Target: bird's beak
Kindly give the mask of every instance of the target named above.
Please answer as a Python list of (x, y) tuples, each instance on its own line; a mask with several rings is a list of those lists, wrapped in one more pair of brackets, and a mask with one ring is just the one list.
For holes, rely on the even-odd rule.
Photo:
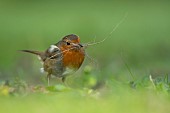
[(71, 44), (75, 47), (82, 48), (84, 46), (81, 44), (73, 44), (75, 43)]
[(81, 44), (77, 44), (81, 47), (83, 47), (83, 45)]

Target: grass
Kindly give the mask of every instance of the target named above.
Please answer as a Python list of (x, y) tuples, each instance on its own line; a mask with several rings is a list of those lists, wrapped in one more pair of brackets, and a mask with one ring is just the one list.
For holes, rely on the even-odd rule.
[(99, 86), (98, 83), (92, 83), (90, 78), (93, 76), (87, 76), (92, 73), (90, 72), (87, 73), (87, 70), (83, 70), (86, 77), (85, 86), (82, 86), (82, 82), (80, 82), (81, 88), (70, 87), (60, 84), (48, 86), (44, 85), (29, 85), (24, 81), (18, 78), (17, 78), (9, 83), (1, 83), (0, 90), (0, 99), (1, 103), (0, 104), (1, 112), (7, 112), (5, 113), (16, 112), (23, 112), (27, 113), (31, 112), (35, 113), (40, 112), (59, 112), (63, 113), (68, 112), (72, 112), (76, 113), (81, 112), (92, 112), (96, 113), (111, 112), (115, 112), (119, 113), (126, 112), (133, 113), (137, 112), (142, 113), (158, 113), (163, 112), (167, 113), (170, 111), (169, 107), (170, 103), (169, 93), (170, 95), (170, 84), (168, 80), (168, 76), (162, 77), (157, 78), (153, 79), (152, 76), (146, 76), (142, 78), (135, 81), (130, 81), (126, 83), (121, 82), (117, 80), (113, 79), (105, 81), (105, 83)]
[(83, 112), (83, 113), (90, 112), (98, 113), (109, 112), (116, 112), (120, 113), (125, 112), (131, 112), (148, 113), (152, 113), (169, 112), (169, 106), (168, 102), (157, 95), (143, 94), (134, 93), (132, 94), (127, 94), (127, 96), (121, 95), (118, 96), (116, 95), (103, 100), (101, 99), (96, 99), (89, 97), (90, 98), (70, 96), (71, 95), (70, 93), (66, 95), (65, 95), (61, 93), (57, 95), (50, 94), (48, 95), (35, 95), (30, 97), (24, 98), (10, 98), (10, 100), (6, 98), (0, 99), (3, 104), (2, 108), (1, 106), (1, 111), (4, 112), (24, 112), (28, 113), (31, 112), (35, 113), (40, 112), (52, 112), (50, 113), (59, 112), (63, 113), (66, 112), (76, 112), (74, 113)]
[[(170, 2), (168, 1), (111, 1), (54, 1), (42, 1), (36, 0), (32, 1), (8, 0), (0, 0), (0, 11), (1, 15), (0, 20), (0, 80), (0, 113), (31, 113), (55, 112), (64, 113), (68, 112), (73, 113), (87, 112), (96, 113), (111, 112), (120, 113), (124, 112), (131, 113), (170, 113), (170, 83), (169, 79), (170, 51), (169, 30), (170, 26), (169, 22), (170, 18)], [(123, 17), (128, 12), (127, 18), (124, 21), (111, 36), (111, 37), (104, 42), (100, 44), (87, 48), (86, 52), (96, 61), (93, 62), (87, 58), (79, 70), (72, 76), (67, 79), (67, 85), (62, 84), (60, 80), (56, 79), (52, 79), (51, 86), (47, 87), (45, 75), (39, 72), (41, 65), (35, 56), (30, 55), (17, 52), (18, 50), (27, 49), (44, 50), (52, 44), (57, 42), (65, 35), (73, 33), (79, 35), (82, 43), (93, 41), (96, 36), (96, 41), (100, 41), (110, 33), (113, 28)]]

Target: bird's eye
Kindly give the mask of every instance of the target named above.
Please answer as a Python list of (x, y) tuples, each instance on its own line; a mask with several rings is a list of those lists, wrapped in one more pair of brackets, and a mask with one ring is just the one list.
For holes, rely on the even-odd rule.
[(68, 43), (67, 41), (67, 45), (70, 45), (69, 41)]

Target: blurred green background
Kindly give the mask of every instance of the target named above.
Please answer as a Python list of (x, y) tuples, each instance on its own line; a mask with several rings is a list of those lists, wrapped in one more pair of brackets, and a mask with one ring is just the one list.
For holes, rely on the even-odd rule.
[[(152, 80), (147, 76), (152, 75), (153, 78), (170, 74), (170, 4), (169, 0), (144, 0), (140, 1), (130, 0), (87, 0), (83, 1), (77, 0), (56, 0), (1, 0), (0, 5), (0, 83), (6, 80), (13, 81), (13, 79), (17, 77), (21, 78), (21, 81), (17, 79), (19, 81), (13, 83), (13, 86), (7, 86), (0, 85), (0, 95), (8, 95), (6, 97), (0, 98), (0, 112), (4, 113), (11, 112), (42, 112), (64, 112), (79, 112), (91, 112), (95, 113), (112, 112), (120, 113), (124, 112), (145, 113), (151, 113), (170, 112), (169, 107), (170, 103), (169, 96), (167, 98), (167, 92), (170, 92), (170, 84), (168, 81), (168, 75), (166, 79)], [(35, 56), (29, 54), (18, 52), (18, 50), (27, 49), (44, 51), (46, 49), (52, 44), (57, 43), (63, 36), (74, 33), (80, 36), (82, 43), (90, 42), (94, 40), (99, 41), (107, 37), (115, 25), (119, 23), (126, 14), (128, 14), (124, 21), (112, 34), (106, 41), (100, 44), (89, 47), (86, 51), (94, 60), (92, 61), (87, 57), (80, 70), (74, 74), (79, 76), (68, 79), (68, 84), (73, 84), (74, 89), (65, 90), (64, 86), (53, 86), (46, 89), (55, 93), (44, 93), (43, 87), (36, 86), (42, 83), (45, 87), (45, 74), (40, 73), (39, 70), (41, 64)], [(135, 82), (131, 82), (132, 90), (129, 86), (128, 82), (133, 80), (131, 76), (133, 73)], [(10, 94), (10, 90), (13, 96), (22, 93), (21, 96), (12, 98), (8, 97)], [(140, 87), (141, 88), (146, 87), (145, 91), (132, 89)], [(100, 84), (103, 84), (103, 80), (106, 85), (104, 88), (100, 88)], [(162, 91), (165, 95), (158, 95), (157, 91)], [(94, 87), (99, 87), (99, 91), (93, 91)], [(53, 83), (56, 84), (60, 83), (53, 79)], [(35, 89), (31, 87), (34, 83), (35, 84)], [(23, 96), (26, 93), (33, 95)], [(148, 77), (141, 80), (144, 75)], [(38, 93), (33, 94), (36, 90)]]

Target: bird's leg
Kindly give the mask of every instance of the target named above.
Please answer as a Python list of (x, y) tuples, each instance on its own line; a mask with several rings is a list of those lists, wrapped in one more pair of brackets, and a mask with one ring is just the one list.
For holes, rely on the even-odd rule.
[(64, 84), (66, 87), (70, 87), (69, 86), (66, 80), (66, 77), (62, 77), (63, 86)]
[(48, 86), (50, 86), (50, 82), (51, 74), (48, 73), (47, 78)]
[(65, 83), (66, 77), (62, 77), (62, 82)]

